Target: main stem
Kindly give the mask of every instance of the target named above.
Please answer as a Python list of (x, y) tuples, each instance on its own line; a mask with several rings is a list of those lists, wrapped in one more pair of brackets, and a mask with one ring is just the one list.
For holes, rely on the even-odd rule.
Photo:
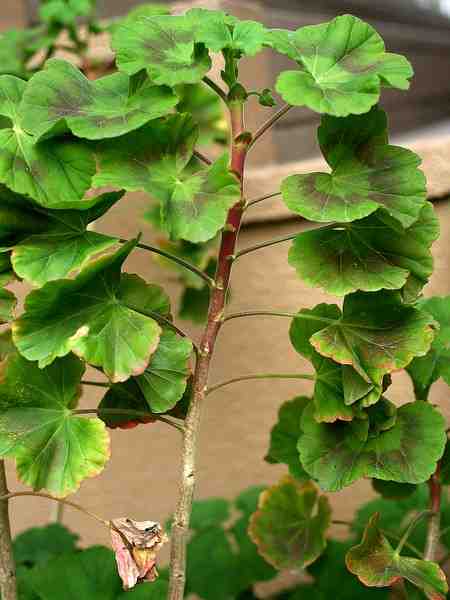
[[(15, 564), (13, 556), (9, 514), (9, 506), (7, 501), (0, 503), (0, 588), (2, 600), (17, 600), (17, 594), (15, 568)], [(0, 496), (8, 494), (5, 466), (4, 461), (0, 459)]]
[(169, 600), (182, 600), (184, 596), (186, 574), (186, 545), (195, 484), (197, 443), (199, 432), (202, 409), (206, 395), (210, 365), (217, 337), (221, 326), (231, 272), (232, 264), (244, 209), (243, 188), (243, 180), (245, 160), (250, 140), (238, 137), (244, 132), (243, 104), (234, 102), (229, 105), (231, 119), (232, 137), (231, 169), (239, 179), (241, 190), (240, 201), (230, 209), (222, 236), (214, 287), (211, 293), (207, 323), (202, 338), (194, 375), (192, 395), (189, 409), (185, 422), (185, 430), (183, 438), (182, 461), (182, 468), (178, 501), (171, 532), (171, 544)]
[(427, 538), (424, 556), (425, 560), (435, 561), (436, 559), (439, 548), (440, 532), (440, 520), (442, 488), (440, 480), (440, 464), (438, 463), (437, 469), (428, 482), (430, 497), (430, 505), (431, 515), (428, 524)]

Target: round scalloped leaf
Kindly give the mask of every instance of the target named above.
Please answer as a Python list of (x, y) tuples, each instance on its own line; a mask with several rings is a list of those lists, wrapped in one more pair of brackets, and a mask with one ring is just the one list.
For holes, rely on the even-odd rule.
[(319, 496), (317, 488), (310, 482), (300, 483), (288, 476), (275, 485), (269, 488), (261, 494), (257, 512), (250, 518), (249, 535), (257, 546), (259, 552), (267, 561), (278, 569), (302, 569), (314, 562), (323, 552), (326, 547), (326, 533), (331, 523), (331, 510), (328, 500), (325, 496)]
[(113, 35), (112, 46), (116, 53), (119, 69), (131, 75), (146, 69), (151, 79), (155, 84), (173, 86), (185, 83), (199, 83), (211, 67), (211, 61), (205, 47), (201, 44), (195, 44), (195, 26), (192, 20), (185, 16), (140, 16), (132, 20), (127, 20), (120, 26), (115, 29)]
[(371, 477), (384, 480), (415, 484), (425, 482), (435, 471), (437, 462), (442, 456), (446, 443), (445, 422), (441, 414), (432, 406), (423, 402), (402, 405), (396, 413), (395, 423), (386, 430), (380, 432), (380, 423), (375, 423), (375, 429), (369, 430), (369, 436), (362, 435), (360, 429), (366, 427), (365, 422), (356, 420), (349, 423), (327, 424), (317, 422), (314, 417), (314, 408), (311, 404), (304, 410), (301, 425), (302, 432), (298, 444), (301, 462), (306, 471), (318, 482), (322, 489), (329, 491), (337, 491), (363, 477)]
[[(426, 200), (426, 182), (424, 174), (420, 170), (421, 159), (409, 150), (384, 143), (385, 129), (379, 110), (375, 109), (361, 117), (349, 117), (345, 119), (324, 118), (318, 134), (322, 149), (332, 169), (331, 173), (321, 172), (289, 176), (282, 182), (281, 189), (284, 201), (289, 209), (309, 220), (321, 222), (335, 221), (345, 223), (366, 217), (381, 207), (405, 228), (410, 226), (418, 219)], [(335, 132), (340, 132), (341, 138)]]
[(169, 306), (167, 297), (159, 286), (151, 285), (134, 275), (121, 275), (121, 266), (137, 242), (132, 240), (112, 255), (97, 260), (87, 267), (74, 280), (60, 280), (49, 283), (28, 295), (25, 305), (25, 312), (13, 325), (14, 339), (19, 352), (29, 360), (38, 360), (41, 368), (50, 364), (57, 358), (73, 351), (89, 363), (102, 368), (111, 381), (120, 382), (143, 372), (159, 343), (161, 328), (152, 316), (156, 313), (168, 314)]
[(310, 337), (310, 342), (317, 352), (342, 364), (353, 365), (354, 369), (367, 381), (378, 382), (380, 374), (386, 374), (404, 368), (415, 356), (423, 356), (428, 352), (434, 337), (434, 319), (426, 312), (402, 303), (398, 292), (383, 291), (383, 292), (368, 293), (358, 292), (345, 297), (342, 316), (333, 323), (331, 319), (323, 320), (324, 327)]
[(335, 305), (319, 304), (314, 309), (302, 309), (292, 321), (290, 329), (290, 340), (295, 349), (303, 356), (312, 362), (316, 373), (316, 378), (313, 401), (315, 409), (315, 419), (320, 422), (333, 422), (337, 420), (351, 421), (356, 413), (352, 406), (358, 401), (357, 411), (359, 406), (367, 407), (377, 402), (381, 395), (381, 374), (377, 372), (372, 373), (373, 381), (367, 381), (358, 374), (351, 366), (341, 365), (319, 354), (310, 343), (310, 339), (330, 323), (340, 319), (340, 309)]
[(433, 264), (430, 247), (439, 234), (439, 226), (431, 204), (427, 202), (421, 212), (418, 220), (407, 230), (398, 230), (381, 210), (364, 219), (346, 224), (338, 224), (331, 228), (313, 230), (302, 233), (296, 237), (289, 253), (289, 264), (295, 268), (299, 276), (308, 284), (314, 287), (323, 287), (327, 293), (341, 296), (360, 290), (370, 292), (385, 289), (395, 290), (402, 288), (408, 283), (408, 290), (412, 285), (416, 296), (427, 281), (432, 272)]
[(298, 63), (299, 70), (282, 72), (278, 78), (276, 89), (287, 103), (297, 106), (306, 106), (317, 112), (343, 117), (352, 114), (363, 114), (378, 102), (381, 87), (386, 86), (407, 90), (413, 73), (410, 63), (401, 55), (386, 53), (383, 40), (373, 28), (362, 20), (350, 15), (342, 15), (327, 23), (300, 28), (296, 31), (275, 30), (268, 38), (268, 43), (274, 48)]
[[(41, 286), (50, 281), (66, 277), (74, 271), (83, 267), (91, 258), (118, 243), (117, 239), (88, 229), (88, 225), (102, 216), (117, 202), (122, 198), (124, 192), (110, 192), (102, 195), (89, 201), (89, 209), (81, 211), (74, 210), (42, 211), (35, 213), (31, 204), (20, 209), (24, 217), (36, 214), (40, 219), (39, 226), (40, 232), (23, 239), (14, 245), (11, 260), (15, 273), (20, 277), (37, 286)], [(32, 226), (37, 229), (36, 225)]]
[(182, 397), (186, 389), (188, 379), (190, 375), (189, 362), (193, 349), (192, 343), (189, 339), (178, 336), (174, 331), (163, 329), (158, 346), (144, 372), (135, 379), (150, 409), (155, 413), (166, 412), (174, 407)]
[(190, 115), (175, 115), (172, 117), (156, 121), (149, 126), (118, 140), (102, 144), (100, 148), (100, 172), (95, 178), (94, 183), (98, 186), (111, 185), (131, 191), (144, 190), (160, 201), (163, 225), (172, 239), (183, 239), (195, 243), (208, 241), (213, 238), (224, 225), (228, 211), (240, 198), (240, 190), (238, 180), (229, 169), (227, 154), (223, 155), (207, 168), (188, 166), (198, 135), (198, 129)]
[(427, 598), (431, 600), (443, 600), (447, 597), (448, 587), (445, 574), (440, 568), (438, 564), (430, 561), (401, 556), (391, 545), (387, 539), (381, 532), (378, 526), (379, 515), (377, 512), (369, 521), (360, 544), (350, 549), (346, 557), (346, 563), (349, 570), (356, 575), (363, 584), (369, 587), (387, 587), (402, 579), (406, 579), (424, 592)]
[(37, 363), (29, 362), (16, 353), (10, 353), (1, 364), (0, 405), (0, 455), (15, 457), (20, 480), (38, 490), (44, 488), (57, 497), (65, 496), (76, 491), (84, 478), (97, 475), (104, 467), (109, 457), (109, 438), (103, 423), (97, 418), (89, 419), (73, 415), (71, 409), (76, 406), (80, 392), (80, 382), (85, 366), (73, 355), (58, 360), (45, 369), (38, 368)]
[(24, 131), (22, 123), (23, 117), (20, 105), (27, 83), (17, 78), (6, 75), (0, 77), (0, 114), (11, 120), (11, 126), (0, 130), (0, 182), (15, 192), (29, 196), (43, 206), (53, 208), (81, 208), (86, 201), (82, 199), (86, 191), (90, 188), (92, 178), (96, 170), (96, 164), (92, 150), (85, 143), (66, 136), (35, 144), (36, 139)]
[(301, 466), (297, 448), (297, 444), (300, 433), (300, 423), (302, 414), (310, 399), (302, 395), (282, 404), (278, 413), (278, 421), (272, 429), (270, 436), (270, 446), (265, 461), (271, 464), (285, 464), (289, 467), (289, 471), (291, 475), (300, 481), (304, 481), (310, 478)]
[(440, 325), (430, 350), (425, 356), (416, 358), (407, 366), (407, 371), (413, 382), (416, 394), (420, 398), (426, 398), (431, 385), (441, 377), (450, 385), (450, 296), (445, 297), (435, 297), (424, 300), (420, 304), (420, 308), (430, 314), (435, 320)]
[(47, 61), (44, 69), (33, 76), (26, 87), (21, 106), (23, 128), (34, 136), (36, 141), (62, 122), (66, 123), (68, 127), (76, 136), (93, 140), (120, 136), (140, 127), (149, 121), (169, 113), (180, 99), (167, 87), (157, 86), (147, 82), (130, 94), (130, 77), (123, 73), (117, 73), (92, 81), (86, 78), (81, 71), (67, 61), (56, 59)]

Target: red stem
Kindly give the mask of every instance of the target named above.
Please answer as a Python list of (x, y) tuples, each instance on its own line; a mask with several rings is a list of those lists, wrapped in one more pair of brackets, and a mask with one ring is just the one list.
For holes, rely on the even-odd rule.
[(206, 394), (211, 360), (218, 333), (221, 328), (234, 255), (242, 219), (244, 206), (243, 195), (243, 183), (245, 160), (250, 140), (250, 136), (241, 136), (244, 130), (243, 105), (237, 102), (230, 104), (230, 112), (233, 138), (231, 161), (231, 169), (239, 179), (241, 192), (239, 203), (230, 209), (222, 235), (214, 286), (211, 295), (207, 322), (200, 345), (194, 378), (192, 395), (189, 410), (185, 422), (182, 456), (182, 472), (180, 484), (179, 498), (174, 517), (171, 534), (171, 554), (170, 567), (169, 600), (180, 600), (184, 598), (186, 563), (186, 546), (195, 485), (196, 454), (202, 409)]
[(434, 561), (436, 560), (436, 556), (439, 549), (440, 529), (440, 519), (441, 505), (442, 487), (440, 479), (440, 464), (438, 463), (436, 470), (428, 482), (430, 497), (430, 509), (432, 513), (429, 520), (426, 545), (424, 556), (425, 560)]

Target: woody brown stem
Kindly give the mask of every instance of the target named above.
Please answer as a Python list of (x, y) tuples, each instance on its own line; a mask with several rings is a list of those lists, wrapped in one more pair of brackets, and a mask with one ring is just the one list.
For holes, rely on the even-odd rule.
[(231, 169), (240, 181), (241, 194), (239, 202), (230, 209), (222, 235), (214, 286), (211, 294), (207, 322), (200, 345), (198, 358), (194, 375), (192, 395), (189, 410), (185, 422), (185, 430), (183, 438), (182, 461), (182, 469), (179, 490), (179, 497), (172, 526), (170, 567), (169, 600), (183, 600), (186, 577), (186, 545), (196, 477), (196, 455), (202, 409), (206, 395), (210, 365), (216, 341), (222, 322), (232, 265), (231, 259), (235, 251), (243, 214), (243, 178), (245, 162), (250, 138), (240, 135), (244, 132), (243, 107), (241, 103), (235, 102), (230, 104), (230, 112), (233, 138), (231, 161)]
[[(9, 503), (6, 501), (0, 503), (0, 582), (1, 598), (4, 600), (17, 600), (17, 594), (15, 568), (15, 564), (13, 556), (9, 514)], [(4, 461), (0, 459), (0, 495), (8, 494), (5, 466)]]

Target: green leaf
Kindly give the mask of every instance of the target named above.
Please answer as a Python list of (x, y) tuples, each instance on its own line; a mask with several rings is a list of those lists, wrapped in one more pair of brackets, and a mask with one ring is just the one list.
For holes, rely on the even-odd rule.
[(389, 500), (397, 500), (407, 498), (411, 496), (416, 491), (417, 487), (416, 485), (404, 483), (398, 483), (391, 481), (384, 481), (376, 479), (372, 479), (372, 485), (373, 489), (383, 497)]
[(42, 369), (13, 352), (1, 364), (0, 407), (1, 416), (0, 429), (0, 456), (14, 456), (20, 480), (38, 490), (45, 488), (52, 494), (59, 497), (75, 492), (83, 479), (97, 475), (104, 467), (109, 457), (109, 438), (104, 425), (98, 418), (89, 419), (74, 415), (71, 410), (76, 406), (81, 390), (79, 385), (85, 367), (77, 358), (71, 355), (57, 361), (47, 369)]
[(195, 501), (193, 505), (190, 521), (190, 528), (195, 531), (201, 531), (211, 527), (222, 526), (230, 517), (230, 503), (226, 500), (222, 498), (207, 498), (209, 499)]
[(369, 292), (385, 289), (396, 290), (406, 286), (414, 288), (415, 297), (427, 282), (433, 268), (433, 261), (430, 250), (431, 244), (438, 238), (439, 226), (431, 204), (425, 203), (418, 220), (408, 229), (400, 231), (392, 226), (383, 211), (378, 211), (364, 219), (345, 224), (338, 224), (330, 228), (313, 230), (302, 233), (296, 237), (289, 253), (289, 264), (295, 268), (299, 276), (308, 284), (314, 287), (323, 287), (327, 293), (342, 296), (358, 290)]
[(186, 338), (182, 338), (172, 331), (163, 329), (158, 346), (144, 372), (135, 379), (150, 409), (156, 413), (166, 412), (175, 406), (182, 397), (186, 389), (188, 378), (190, 374), (189, 362), (193, 349), (192, 342)]
[(37, 565), (42, 566), (62, 554), (72, 553), (77, 550), (77, 543), (79, 536), (75, 534), (59, 523), (52, 523), (43, 527), (34, 527), (29, 529), (15, 537), (13, 544), (14, 556), (17, 565), (24, 565), (30, 567)]
[(295, 349), (304, 357), (311, 361), (316, 372), (316, 377), (313, 400), (316, 420), (324, 422), (333, 422), (337, 420), (351, 421), (355, 413), (355, 408), (351, 406), (358, 402), (360, 406), (367, 407), (377, 402), (381, 394), (381, 377), (378, 372), (373, 374), (374, 381), (367, 381), (358, 374), (351, 366), (338, 364), (332, 360), (321, 356), (312, 345), (310, 341), (314, 335), (321, 331), (325, 323), (329, 323), (340, 318), (340, 311), (336, 305), (320, 304), (311, 310), (307, 309), (301, 310), (291, 323), (290, 334), (291, 342)]
[(353, 600), (362, 598), (365, 600), (388, 600), (389, 596), (389, 592), (382, 589), (367, 589), (346, 569), (345, 556), (353, 543), (346, 541), (340, 541), (329, 539), (326, 550), (316, 562), (308, 567), (307, 571), (314, 579), (313, 595), (310, 593), (306, 595), (300, 594), (289, 598), (289, 600), (307, 600), (311, 598), (322, 600), (326, 600), (330, 598), (337, 600)]
[(75, 26), (78, 17), (88, 17), (94, 9), (94, 4), (93, 0), (48, 0), (39, 7), (39, 17), (42, 21), (51, 25), (58, 24), (66, 26)]
[(216, 93), (204, 84), (191, 84), (177, 87), (177, 94), (181, 99), (177, 107), (178, 113), (189, 113), (194, 119), (199, 128), (199, 133), (198, 144), (205, 147), (215, 143), (224, 145), (228, 142), (229, 136), (229, 128), (222, 102)]
[(237, 572), (239, 568), (236, 557), (231, 546), (230, 541), (222, 528), (215, 526), (203, 531), (199, 535), (195, 535), (188, 543), (187, 554), (187, 595), (194, 594), (205, 600), (228, 600), (236, 595), (238, 582), (236, 577), (229, 576)]
[[(42, 568), (32, 570), (30, 577), (33, 588), (40, 598), (51, 600), (58, 598), (64, 598), (64, 600), (78, 600), (82, 598), (88, 600), (115, 600), (122, 595), (121, 584), (117, 572), (113, 553), (109, 549), (99, 546), (95, 546), (74, 555), (63, 555), (51, 561)], [(163, 596), (154, 596), (160, 600)], [(153, 596), (148, 595), (149, 599), (153, 600)], [(127, 598), (132, 597), (127, 594)]]
[(302, 569), (315, 561), (326, 548), (325, 534), (331, 523), (331, 509), (326, 496), (319, 496), (316, 487), (310, 482), (300, 483), (288, 476), (276, 485), (263, 492), (260, 498), (258, 510), (251, 518), (249, 532), (250, 537), (256, 544), (260, 553), (267, 561), (278, 569)]
[(0, 34), (0, 73), (26, 78), (27, 72), (26, 63), (28, 62), (29, 54), (27, 50), (29, 39), (29, 33), (24, 29), (10, 29)]
[(124, 381), (132, 375), (142, 374), (159, 343), (161, 328), (151, 315), (157, 313), (168, 315), (170, 301), (159, 286), (148, 284), (135, 275), (121, 274), (121, 266), (135, 246), (137, 241), (131, 241), (112, 255), (98, 259), (87, 267), (73, 280), (60, 280), (49, 283), (28, 295), (25, 304), (25, 312), (14, 324), (14, 339), (19, 352), (29, 360), (38, 360), (41, 368), (50, 364), (58, 357), (73, 351), (89, 363), (102, 368), (112, 382)]
[(430, 314), (438, 324), (439, 328), (430, 350), (425, 356), (416, 358), (407, 366), (407, 371), (413, 382), (416, 394), (420, 398), (426, 398), (431, 385), (441, 377), (450, 385), (450, 296), (445, 297), (435, 297), (427, 299), (420, 303), (420, 308)]
[(402, 405), (397, 411), (395, 424), (385, 431), (379, 431), (380, 427), (370, 430), (367, 437), (367, 421), (340, 422), (332, 424), (318, 423), (314, 417), (314, 408), (311, 404), (304, 410), (301, 425), (302, 432), (298, 445), (302, 465), (312, 478), (317, 480), (322, 489), (335, 492), (363, 477), (372, 477), (383, 480), (415, 484), (425, 482), (435, 470), (437, 461), (443, 456), (446, 438), (444, 418), (432, 405), (421, 402)]
[[(386, 374), (405, 367), (416, 356), (425, 355), (430, 348), (434, 335), (434, 321), (428, 313), (402, 303), (398, 292), (385, 292), (367, 293), (359, 292), (346, 296), (341, 316), (329, 318), (315, 317), (316, 326), (322, 320), (324, 327), (314, 333), (309, 339), (311, 344), (320, 354), (344, 365), (352, 365), (362, 378), (369, 382), (379, 383), (379, 374)], [(299, 320), (312, 318), (306, 314), (299, 313)]]
[(386, 133), (386, 125), (380, 109), (374, 109), (366, 115), (341, 119), (324, 116), (319, 132), (319, 139), (324, 155), (332, 169), (331, 173), (323, 172), (289, 176), (282, 182), (281, 189), (284, 201), (290, 210), (312, 221), (325, 222), (335, 221), (346, 223), (366, 217), (381, 208), (404, 227), (409, 227), (418, 219), (426, 200), (426, 182), (424, 174), (419, 169), (422, 160), (411, 151), (400, 147), (388, 145), (384, 140)]
[(351, 15), (342, 15), (327, 23), (301, 28), (294, 32), (281, 30), (275, 30), (269, 38), (269, 44), (278, 51), (286, 55), (298, 64), (298, 70), (282, 72), (278, 79), (276, 89), (287, 103), (297, 106), (306, 106), (315, 111), (342, 117), (352, 114), (363, 114), (379, 101), (381, 87), (391, 87), (407, 90), (413, 73), (410, 63), (402, 56), (386, 52), (383, 40), (370, 25)]
[(126, 74), (117, 73), (92, 81), (86, 78), (81, 71), (66, 60), (52, 59), (45, 63), (45, 68), (37, 73), (30, 79), (24, 94), (21, 107), (23, 128), (34, 136), (36, 141), (52, 131), (57, 125), (66, 124), (75, 136), (93, 140), (116, 137), (127, 133), (140, 127), (149, 121), (169, 113), (178, 102), (178, 97), (168, 88), (146, 82), (133, 94), (129, 95), (130, 79)]
[(110, 185), (123, 188), (130, 191), (145, 190), (161, 202), (161, 214), (164, 227), (173, 239), (182, 239), (196, 243), (205, 242), (213, 238), (225, 223), (228, 210), (239, 200), (240, 192), (238, 180), (230, 171), (228, 165), (228, 155), (224, 155), (207, 168), (198, 166), (195, 170), (188, 166), (198, 135), (198, 129), (189, 115), (175, 115), (166, 119), (162, 119), (127, 136), (101, 146), (100, 159), (100, 173), (95, 177), (94, 184), (98, 186)]
[(243, 55), (253, 56), (261, 51), (266, 40), (267, 34), (267, 30), (261, 23), (248, 20), (241, 21), (227, 15), (221, 11), (213, 11), (205, 9), (197, 8), (187, 11), (186, 17), (191, 19), (195, 30), (195, 41), (202, 43), (213, 52), (220, 52), (225, 49), (231, 50), (240, 57)]
[(380, 532), (378, 525), (379, 515), (375, 514), (369, 522), (366, 529), (361, 543), (349, 550), (346, 559), (347, 568), (357, 576), (363, 584), (369, 587), (387, 587), (404, 578), (422, 590), (430, 600), (444, 600), (448, 591), (448, 587), (445, 575), (437, 563), (408, 557), (402, 557), (397, 551), (393, 549), (386, 537)]
[(289, 467), (289, 471), (291, 475), (300, 481), (310, 479), (304, 470), (301, 465), (297, 448), (297, 443), (301, 433), (300, 422), (303, 411), (310, 399), (303, 396), (299, 396), (281, 405), (278, 414), (278, 421), (272, 429), (270, 439), (270, 446), (267, 454), (265, 458), (266, 462), (273, 464), (285, 464)]
[[(98, 219), (123, 197), (123, 192), (110, 192), (93, 199), (86, 203), (89, 208), (83, 211), (71, 210), (51, 210), (35, 212), (31, 204), (20, 209), (24, 219), (35, 216), (40, 218), (37, 222), (41, 231), (24, 239), (15, 244), (12, 254), (12, 263), (15, 273), (20, 277), (35, 285), (40, 286), (50, 281), (63, 278), (80, 269), (93, 257), (118, 243), (118, 239), (88, 229), (88, 225)], [(33, 223), (30, 231), (38, 229), (38, 225)], [(17, 208), (10, 219), (17, 218)]]
[(132, 590), (124, 592), (117, 597), (117, 600), (166, 600), (168, 593), (168, 581), (161, 577), (150, 585), (141, 585), (137, 586)]
[(148, 16), (142, 15), (132, 20), (128, 20), (114, 31), (112, 45), (117, 55), (117, 62), (120, 70), (132, 75), (145, 68), (154, 84), (173, 86), (185, 83), (198, 83), (211, 68), (211, 61), (205, 47), (201, 44), (195, 44), (194, 23), (187, 16)]
[(15, 192), (29, 196), (45, 207), (54, 208), (72, 208), (83, 207), (83, 196), (91, 186), (91, 180), (96, 170), (96, 165), (93, 152), (85, 143), (66, 136), (39, 143), (23, 129), (23, 115), (20, 105), (26, 86), (25, 82), (12, 76), (5, 75), (0, 77), (0, 114), (11, 120), (11, 126), (0, 130), (0, 182)]

